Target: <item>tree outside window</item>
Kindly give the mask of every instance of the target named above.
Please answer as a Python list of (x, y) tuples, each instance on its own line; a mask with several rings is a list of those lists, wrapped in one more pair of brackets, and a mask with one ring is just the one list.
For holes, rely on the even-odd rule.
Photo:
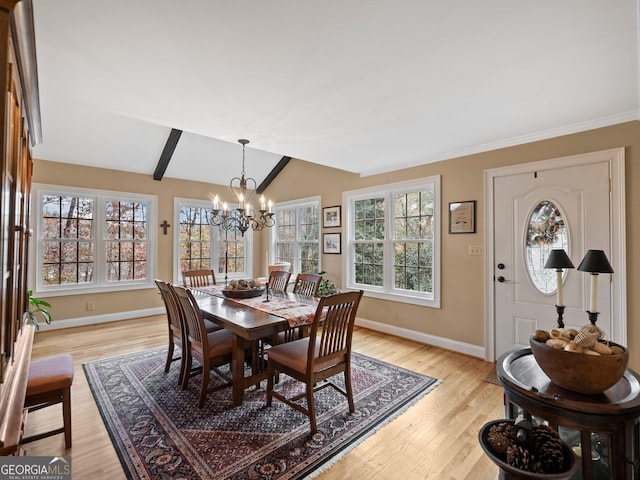
[(152, 239), (155, 239), (155, 231), (150, 229), (155, 227), (155, 212), (152, 223), (150, 217), (155, 210), (156, 197), (145, 195), (78, 189), (74, 191), (51, 186), (34, 185), (34, 196), (37, 200), (36, 215), (38, 219), (36, 223), (36, 291), (67, 291), (72, 293), (80, 290), (84, 293), (90, 290), (101, 291), (121, 284), (125, 288), (143, 288), (152, 283), (155, 262), (150, 261), (153, 254)]
[(293, 273), (316, 273), (320, 271), (320, 204), (319, 199), (310, 199), (290, 202), (274, 207), (276, 223), (273, 228), (275, 257), (275, 262), (287, 262), (291, 264)]
[(42, 265), (41, 280), (43, 286), (93, 283), (95, 242), (94, 233), (94, 223), (95, 199), (63, 195), (42, 195), (40, 204), (42, 213), (41, 250)]
[(179, 261), (175, 266), (177, 278), (181, 279), (182, 272), (186, 270), (205, 269), (213, 269), (218, 283), (223, 283), (225, 278), (247, 278), (250, 274), (250, 260), (248, 247), (253, 239), (250, 231), (246, 232), (244, 236), (237, 230), (225, 230), (219, 227), (212, 227), (209, 222), (209, 217), (211, 213), (211, 202), (192, 199), (181, 198), (176, 200), (174, 204), (177, 212), (177, 221), (179, 225), (177, 241)]

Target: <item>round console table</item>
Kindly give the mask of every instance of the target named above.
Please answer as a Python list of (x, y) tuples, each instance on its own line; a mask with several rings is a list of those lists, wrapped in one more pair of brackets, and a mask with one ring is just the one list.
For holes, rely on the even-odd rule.
[(505, 412), (508, 419), (515, 419), (521, 410), (535, 419), (543, 420), (560, 432), (561, 436), (581, 458), (582, 469), (575, 478), (594, 479), (640, 479), (640, 376), (628, 368), (620, 381), (600, 395), (587, 395), (569, 391), (555, 385), (539, 367), (529, 348), (507, 352), (499, 358), (496, 365), (497, 377), (504, 390)]

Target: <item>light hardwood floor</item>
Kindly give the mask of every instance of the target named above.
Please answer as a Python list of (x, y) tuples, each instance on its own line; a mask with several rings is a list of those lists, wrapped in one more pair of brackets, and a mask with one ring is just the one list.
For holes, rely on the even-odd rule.
[[(364, 329), (356, 328), (353, 350), (442, 380), (441, 384), (399, 417), (368, 438), (317, 478), (321, 480), (388, 480), (439, 479), (496, 479), (499, 471), (483, 453), (477, 439), (478, 432), (484, 423), (504, 416), (502, 387), (482, 381), (493, 365), (479, 359)], [(168, 341), (165, 316), (155, 316), (106, 324), (36, 333), (32, 359), (67, 352), (74, 356), (75, 375), (72, 391), (72, 422), (73, 444), (71, 449), (65, 451), (63, 435), (59, 435), (24, 445), (27, 455), (59, 456), (71, 455), (73, 479), (118, 480), (125, 477), (84, 375), (82, 364), (93, 359), (109, 357), (162, 345)], [(27, 423), (27, 435), (61, 423), (61, 409), (56, 406), (30, 413)]]

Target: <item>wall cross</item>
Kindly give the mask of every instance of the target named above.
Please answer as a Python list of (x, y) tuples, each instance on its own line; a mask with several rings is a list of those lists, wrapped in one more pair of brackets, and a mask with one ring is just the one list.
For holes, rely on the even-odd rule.
[(172, 225), (168, 224), (167, 220), (164, 220), (162, 224), (160, 224), (160, 227), (163, 228), (163, 234), (166, 235), (167, 233), (167, 229)]

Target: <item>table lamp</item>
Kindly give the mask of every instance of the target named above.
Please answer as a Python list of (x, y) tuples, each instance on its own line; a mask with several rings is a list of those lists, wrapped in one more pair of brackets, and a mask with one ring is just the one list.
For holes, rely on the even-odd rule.
[(556, 309), (558, 316), (557, 323), (559, 328), (564, 328), (563, 316), (565, 307), (563, 300), (563, 284), (562, 277), (564, 268), (575, 268), (564, 249), (553, 249), (549, 255), (544, 266), (545, 269), (553, 268), (556, 270), (557, 278), (557, 296)]
[(607, 273), (612, 274), (614, 272), (603, 250), (588, 250), (577, 269), (578, 271), (589, 272), (591, 276), (590, 301), (590, 306), (587, 312), (591, 323), (595, 325), (599, 311), (597, 313), (597, 281), (599, 273)]

